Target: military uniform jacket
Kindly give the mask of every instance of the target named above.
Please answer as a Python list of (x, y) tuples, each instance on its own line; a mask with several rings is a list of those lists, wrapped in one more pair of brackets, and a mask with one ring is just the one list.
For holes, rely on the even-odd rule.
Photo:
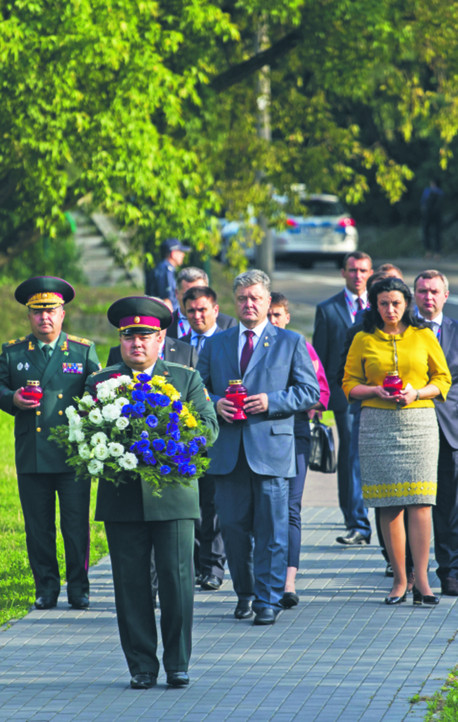
[[(66, 465), (66, 452), (48, 439), (51, 428), (67, 422), (65, 408), (73, 403), (73, 397), (82, 395), (87, 377), (100, 367), (94, 344), (86, 339), (81, 339), (61, 332), (50, 360), (47, 362), (33, 334), (4, 344), (0, 358), (0, 409), (15, 416), (15, 438), (16, 466), (19, 473), (27, 474), (40, 473), (68, 473), (72, 469)], [(39, 408), (24, 411), (17, 408), (13, 403), (13, 397), (16, 390), (27, 385), (28, 380), (39, 381), (43, 391), (43, 397)]]
[[(186, 487), (176, 485), (164, 489), (160, 497), (153, 496), (149, 486), (133, 476), (128, 482), (117, 487), (111, 482), (100, 479), (99, 483), (95, 518), (99, 521), (118, 522), (147, 521), (162, 521), (182, 519), (195, 519), (200, 517), (199, 507), (198, 486), (197, 481)], [(180, 392), (182, 401), (192, 401), (207, 429), (207, 441), (213, 441), (217, 435), (218, 424), (213, 405), (205, 391), (199, 373), (192, 369), (176, 364), (164, 362), (158, 359), (154, 368), (154, 375), (163, 375)], [(133, 374), (132, 369), (121, 363), (107, 368), (91, 376), (87, 384), (87, 391), (93, 395), (95, 384), (105, 380), (115, 374)]]

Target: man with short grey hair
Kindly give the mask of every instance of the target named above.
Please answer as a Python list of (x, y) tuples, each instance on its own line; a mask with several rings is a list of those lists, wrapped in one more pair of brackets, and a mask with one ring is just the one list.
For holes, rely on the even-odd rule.
[[(251, 270), (237, 276), (234, 282), (235, 305), (240, 324), (207, 339), (199, 358), (198, 367), (219, 416), (220, 436), (209, 452), (211, 462), (209, 473), (215, 479), (215, 500), (233, 583), (238, 599), (234, 615), (238, 619), (248, 619), (256, 612), (254, 625), (272, 625), (280, 610), (286, 574), (288, 542), (288, 479), (296, 474), (294, 438), (294, 413), (311, 408), (319, 400), (319, 389), (314, 369), (303, 337), (296, 333), (277, 328), (268, 321), (267, 314), (270, 304), (270, 279), (263, 271)], [(234, 420), (236, 405), (225, 396), (229, 381), (241, 379), (248, 392), (243, 404), (245, 420)]]
[[(183, 296), (189, 289), (196, 286), (203, 287), (209, 287), (209, 281), (208, 276), (204, 270), (197, 267), (190, 266), (181, 269), (176, 278), (176, 298), (179, 308), (175, 310), (172, 315), (172, 322), (170, 326), (167, 330), (167, 336), (173, 338), (182, 339), (190, 333), (191, 329), (183, 304)], [(236, 324), (235, 319), (221, 312), (218, 316), (217, 323), (220, 328), (225, 329), (230, 327)]]
[(448, 282), (445, 275), (434, 269), (430, 269), (419, 273), (414, 282), (414, 295), (419, 315), (426, 321), (436, 336), (444, 352), (452, 377), (452, 384), (445, 402), (435, 403), (435, 407), (439, 426), (440, 440), (438, 468), (438, 480), (436, 504), (433, 508), (433, 515), (435, 554), (438, 565), (436, 573), (441, 582), (442, 595), (458, 596), (458, 421), (457, 417), (458, 395), (458, 322), (444, 315), (443, 309), (449, 295)]

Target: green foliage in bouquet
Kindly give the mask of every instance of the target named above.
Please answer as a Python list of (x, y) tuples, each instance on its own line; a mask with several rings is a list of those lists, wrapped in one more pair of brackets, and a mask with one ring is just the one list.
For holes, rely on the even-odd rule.
[(75, 400), (76, 406), (68, 406), (65, 412), (68, 419), (68, 426), (62, 425), (53, 429), (50, 438), (66, 449), (69, 465), (75, 467), (78, 476), (95, 479), (102, 477), (118, 486), (135, 476), (139, 477), (149, 485), (154, 495), (159, 495), (164, 487), (172, 484), (189, 485), (193, 479), (201, 477), (208, 466), (206, 429), (192, 403), (185, 403), (180, 400), (180, 393), (162, 376), (139, 373), (132, 378), (126, 375), (116, 374), (96, 386), (96, 399), (89, 394)]

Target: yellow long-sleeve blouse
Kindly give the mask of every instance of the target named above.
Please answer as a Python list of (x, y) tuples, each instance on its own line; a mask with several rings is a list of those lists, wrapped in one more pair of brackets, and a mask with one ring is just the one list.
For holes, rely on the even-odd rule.
[[(377, 329), (372, 333), (362, 332), (357, 333), (348, 352), (342, 386), (345, 394), (349, 398), (351, 390), (358, 385), (362, 384), (371, 386), (382, 385), (386, 374), (395, 368), (393, 339), (396, 340), (398, 363), (398, 374), (402, 378), (404, 389), (408, 382), (416, 389), (420, 389), (431, 383), (440, 388), (441, 400), (445, 400), (451, 384), (451, 375), (442, 349), (433, 332), (428, 328), (423, 329), (410, 326), (401, 334), (393, 336)], [(398, 407), (397, 402), (381, 399), (377, 396), (362, 400), (362, 406), (393, 409)], [(434, 405), (432, 399), (421, 399), (401, 408), (430, 407)]]

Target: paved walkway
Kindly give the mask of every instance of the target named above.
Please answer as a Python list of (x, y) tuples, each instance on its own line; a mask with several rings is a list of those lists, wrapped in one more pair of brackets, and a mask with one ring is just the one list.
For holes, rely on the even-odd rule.
[(297, 588), (301, 599), (299, 607), (282, 613), (273, 627), (254, 627), (250, 621), (237, 621), (232, 617), (236, 599), (229, 579), (217, 593), (196, 592), (194, 642), (190, 671), (191, 686), (180, 690), (166, 688), (164, 673), (153, 690), (135, 691), (128, 688), (129, 676), (118, 640), (109, 559), (104, 559), (91, 570), (91, 608), (86, 613), (68, 609), (63, 592), (57, 609), (44, 612), (35, 610), (0, 635), (0, 720), (48, 722), (136, 720), (237, 721), (256, 720), (337, 722), (423, 720), (427, 703), (410, 704), (409, 699), (416, 694), (433, 695), (458, 659), (457, 625), (458, 599), (444, 596), (438, 608), (413, 608), (411, 599), (400, 607), (388, 608), (382, 601), (390, 586), (379, 549), (374, 545), (350, 549), (335, 544), (335, 537), (342, 532), (341, 515), (336, 505), (334, 478), (311, 474), (306, 485), (306, 506), (303, 511), (303, 543)]

